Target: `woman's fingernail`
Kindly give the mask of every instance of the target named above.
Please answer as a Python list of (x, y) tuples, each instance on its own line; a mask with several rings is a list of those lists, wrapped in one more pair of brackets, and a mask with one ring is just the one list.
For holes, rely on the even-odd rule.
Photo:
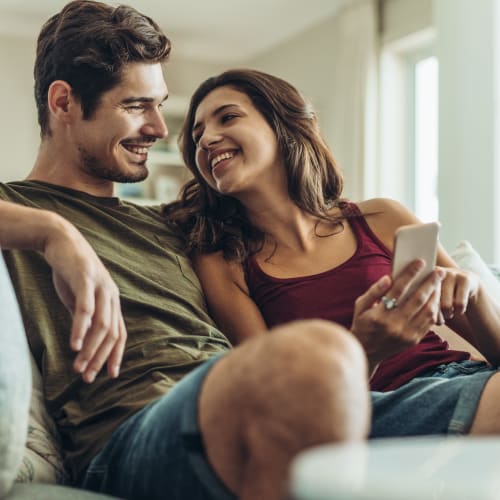
[(380, 279), (378, 283), (378, 287), (381, 289), (385, 288), (389, 283), (390, 279), (388, 275), (385, 275)]

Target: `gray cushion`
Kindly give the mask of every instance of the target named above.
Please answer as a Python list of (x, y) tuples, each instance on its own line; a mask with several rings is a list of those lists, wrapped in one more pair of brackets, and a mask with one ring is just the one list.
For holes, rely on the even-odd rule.
[(23, 456), (27, 434), (31, 384), (31, 374), (27, 343), (24, 329), (17, 302), (3, 258), (0, 253), (0, 402), (0, 499), (10, 490)]
[(3, 500), (110, 500), (114, 497), (88, 491), (67, 487), (43, 484), (15, 484), (11, 491)]

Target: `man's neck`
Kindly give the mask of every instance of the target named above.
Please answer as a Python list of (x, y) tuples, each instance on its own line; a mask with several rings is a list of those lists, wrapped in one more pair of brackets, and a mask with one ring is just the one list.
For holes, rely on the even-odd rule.
[(34, 180), (48, 183), (84, 192), (93, 196), (106, 197), (110, 197), (114, 195), (114, 183), (109, 180), (94, 177), (84, 172), (82, 168), (69, 158), (62, 161), (63, 155), (55, 151), (48, 152), (48, 148), (42, 143), (37, 158), (33, 167), (26, 180)]

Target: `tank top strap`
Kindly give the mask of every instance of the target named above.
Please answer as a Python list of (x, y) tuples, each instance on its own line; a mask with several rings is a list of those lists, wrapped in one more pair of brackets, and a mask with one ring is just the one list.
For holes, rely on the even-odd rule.
[(348, 201), (343, 201), (339, 203), (339, 207), (342, 213), (346, 218), (356, 236), (359, 245), (363, 246), (368, 241), (374, 244), (388, 256), (392, 258), (392, 253), (382, 241), (377, 236), (372, 230), (368, 224), (365, 217), (356, 203)]

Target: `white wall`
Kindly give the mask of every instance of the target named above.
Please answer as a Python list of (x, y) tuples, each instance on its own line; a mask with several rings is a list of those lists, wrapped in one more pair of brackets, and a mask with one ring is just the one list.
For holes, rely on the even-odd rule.
[[(411, 37), (433, 29), (436, 36), (434, 45), (439, 61), (439, 173), (438, 189), (440, 211), (439, 218), (442, 223), (441, 240), (447, 249), (452, 249), (461, 239), (469, 239), (487, 262), (500, 264), (500, 162), (499, 158), (500, 74), (500, 46), (499, 42), (500, 18), (500, 1), (494, 0), (386, 0), (383, 21), (382, 45), (394, 45), (404, 51), (404, 43), (411, 43)], [(382, 144), (380, 169), (396, 158), (402, 166), (406, 160), (402, 143), (405, 139), (395, 131), (388, 145)], [(385, 175), (385, 192), (399, 199), (404, 199), (405, 193), (397, 193), (403, 188), (396, 171)], [(392, 72), (391, 82), (385, 82), (384, 86), (394, 85), (398, 75)], [(391, 115), (401, 120), (400, 109), (394, 108)], [(386, 92), (393, 101), (396, 94), (393, 89)]]
[[(170, 96), (188, 101), (195, 90), (202, 81), (221, 72), (229, 66), (220, 64), (208, 63), (203, 61), (183, 59), (177, 57), (174, 46), (169, 60), (164, 67), (164, 73)], [(168, 100), (166, 106), (166, 112), (168, 117)]]
[(433, 0), (384, 0), (383, 5), (381, 26), (382, 30), (382, 44), (394, 42), (406, 37), (410, 34), (419, 32), (428, 28), (433, 25)]
[(488, 262), (500, 263), (500, 209), (498, 199), (500, 195), (500, 159), (498, 155), (500, 88), (498, 78), (500, 67), (500, 49), (497, 36), (500, 26), (498, 0), (435, 0), (435, 21), (438, 35), (436, 48), (440, 66), (440, 79), (439, 190), (440, 211), (443, 224), (442, 239), (444, 243), (450, 245), (462, 239), (469, 239)]
[(324, 134), (330, 140), (328, 129), (329, 120), (326, 111), (331, 95), (334, 91), (335, 73), (335, 66), (331, 61), (329, 56), (332, 40), (333, 19), (327, 19), (319, 24), (307, 30), (267, 52), (247, 62), (248, 66), (277, 75), (291, 82), (309, 99), (318, 113)]
[(35, 54), (35, 40), (25, 37), (0, 36), (0, 66), (1, 70), (0, 85), (0, 94), (3, 100), (1, 118), (0, 149), (2, 153), (2, 159), (0, 163), (0, 181), (18, 180), (24, 178), (31, 169), (38, 150), (39, 140), (39, 131), (36, 116), (33, 89), (33, 65)]

